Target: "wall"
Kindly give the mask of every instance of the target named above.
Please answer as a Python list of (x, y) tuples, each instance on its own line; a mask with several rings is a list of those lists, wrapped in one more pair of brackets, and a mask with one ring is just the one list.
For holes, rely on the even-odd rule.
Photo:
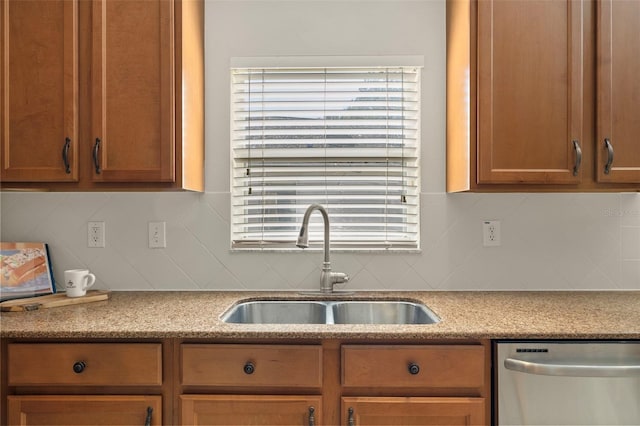
[[(238, 253), (229, 251), (229, 88), (228, 65), (232, 56), (347, 55), (422, 55), (426, 58), (423, 79), (421, 232), (422, 248), (421, 253), (333, 253), (333, 269), (351, 274), (350, 289), (460, 290), (465, 289), (640, 289), (640, 194), (445, 194), (445, 10), (443, 1), (420, 0), (376, 0), (210, 1), (206, 1), (206, 194), (177, 193), (1, 193), (0, 202), (2, 241), (45, 241), (50, 243), (56, 278), (60, 281), (63, 269), (89, 267), (98, 277), (97, 287), (118, 290), (278, 289), (291, 290), (318, 288), (321, 252), (259, 253)], [(147, 249), (147, 222), (158, 220), (167, 221), (167, 249)], [(502, 221), (502, 246), (483, 248), (481, 223), (488, 218)], [(106, 248), (87, 249), (86, 221), (106, 221)]]

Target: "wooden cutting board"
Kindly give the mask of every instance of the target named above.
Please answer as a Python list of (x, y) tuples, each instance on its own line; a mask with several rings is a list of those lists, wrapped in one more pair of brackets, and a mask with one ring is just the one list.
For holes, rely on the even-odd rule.
[(67, 297), (65, 293), (61, 293), (22, 299), (10, 300), (0, 303), (0, 311), (7, 312), (30, 311), (41, 309), (46, 309), (56, 307), (79, 304), (107, 300), (110, 296), (111, 291), (95, 290), (86, 292), (88, 293), (84, 296), (73, 298)]

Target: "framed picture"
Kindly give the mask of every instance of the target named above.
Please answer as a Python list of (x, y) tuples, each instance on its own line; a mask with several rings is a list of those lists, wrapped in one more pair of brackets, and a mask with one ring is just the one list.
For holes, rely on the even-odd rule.
[(47, 244), (31, 242), (0, 242), (0, 300), (38, 296), (55, 293), (55, 286)]

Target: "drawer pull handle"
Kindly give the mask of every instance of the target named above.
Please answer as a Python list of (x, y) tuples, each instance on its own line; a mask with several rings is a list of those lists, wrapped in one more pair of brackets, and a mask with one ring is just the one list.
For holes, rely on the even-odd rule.
[(614, 158), (614, 150), (612, 145), (609, 139), (605, 139), (604, 141), (605, 143), (605, 147), (607, 150), (608, 155), (607, 160), (607, 162), (604, 169), (604, 174), (610, 174), (611, 170), (611, 168)]
[(354, 416), (354, 409), (351, 407), (349, 407), (348, 412), (348, 426), (353, 426), (355, 425)]
[(582, 151), (579, 144), (579, 141), (575, 140), (573, 140), (574, 149), (576, 153), (575, 166), (574, 164), (573, 172), (573, 176), (577, 176), (581, 165), (582, 159)]
[(314, 412), (315, 414), (315, 409), (312, 405), (310, 408), (309, 406), (309, 426), (315, 426), (315, 417)]
[(82, 373), (84, 370), (86, 366), (86, 363), (83, 361), (79, 361), (73, 364), (73, 371), (78, 374)]
[(152, 407), (147, 407), (147, 414), (145, 422), (145, 426), (151, 426), (152, 420), (152, 414), (153, 410)]
[(65, 168), (65, 173), (70, 175), (71, 171), (69, 162), (69, 158), (68, 156), (70, 147), (71, 139), (68, 137), (65, 138), (65, 143), (63, 147), (62, 154), (63, 163)]
[(245, 373), (249, 375), (254, 373), (255, 371), (255, 367), (253, 363), (252, 362), (248, 362), (244, 365), (243, 369)]
[(93, 151), (93, 160), (95, 168), (95, 172), (96, 174), (100, 174), (101, 173), (101, 169), (99, 161), (99, 152), (101, 141), (99, 138), (96, 138)]
[(408, 370), (410, 374), (415, 375), (416, 375), (420, 372), (420, 368), (418, 364), (412, 363), (411, 362), (408, 366)]

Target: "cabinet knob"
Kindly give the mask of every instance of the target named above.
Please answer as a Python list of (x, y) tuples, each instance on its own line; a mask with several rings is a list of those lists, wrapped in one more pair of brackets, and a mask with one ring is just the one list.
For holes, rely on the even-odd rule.
[(245, 373), (249, 375), (254, 373), (255, 369), (255, 365), (251, 362), (247, 362), (244, 366), (243, 369)]
[(416, 375), (420, 372), (420, 368), (418, 364), (412, 363), (411, 362), (408, 366), (408, 370), (410, 374), (415, 375)]
[(86, 363), (83, 361), (79, 361), (73, 364), (73, 371), (78, 374), (82, 373), (84, 370), (86, 366)]

